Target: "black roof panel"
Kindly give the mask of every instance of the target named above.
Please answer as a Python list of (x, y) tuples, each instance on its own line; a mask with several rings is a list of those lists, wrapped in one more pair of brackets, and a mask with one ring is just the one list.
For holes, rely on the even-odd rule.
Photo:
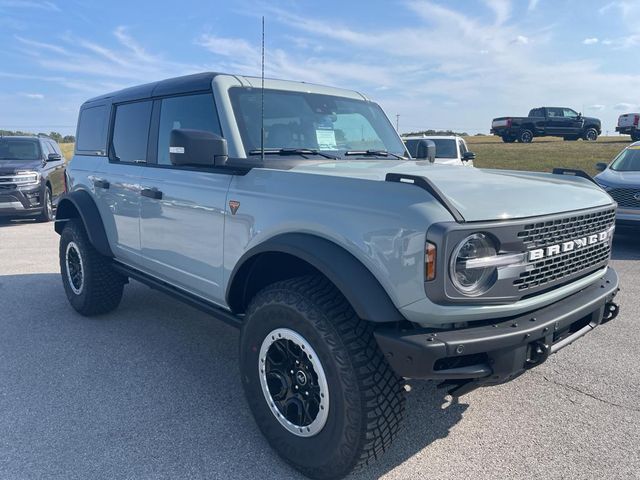
[(155, 96), (161, 96), (201, 91), (211, 90), (211, 83), (213, 79), (217, 74), (212, 71), (167, 79), (156, 82), (135, 86), (100, 96), (91, 99), (85, 102), (85, 105), (91, 103), (98, 103), (106, 100), (116, 103), (151, 98)]

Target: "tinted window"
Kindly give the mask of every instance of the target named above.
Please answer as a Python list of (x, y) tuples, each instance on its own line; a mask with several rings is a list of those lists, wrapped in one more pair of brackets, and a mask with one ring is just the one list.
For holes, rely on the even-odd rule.
[(146, 160), (152, 101), (146, 101), (121, 105), (117, 106), (116, 111), (113, 129), (113, 136), (110, 149), (110, 157), (115, 160), (123, 162), (145, 162)]
[(189, 129), (202, 130), (221, 135), (221, 130), (212, 95), (208, 94), (193, 95), (162, 99), (158, 137), (158, 164), (171, 165), (169, 154), (170, 133), (174, 129)]
[(404, 140), (405, 145), (411, 156), (415, 158), (417, 154), (417, 152), (418, 144), (420, 140), (416, 139), (407, 139), (409, 140)]
[(105, 152), (106, 136), (106, 124), (107, 110), (106, 106), (95, 106), (97, 107), (86, 108), (81, 110), (79, 120), (77, 135), (76, 150), (81, 151), (94, 152)]
[(23, 139), (7, 137), (0, 137), (0, 160), (40, 160), (42, 157), (38, 139)]
[(534, 109), (530, 111), (529, 116), (532, 117), (540, 117), (544, 116), (544, 111), (541, 109)]
[(563, 117), (563, 110), (559, 108), (548, 108), (547, 110), (549, 118), (550, 117)]
[(452, 139), (430, 139), (435, 143), (436, 147), (436, 158), (458, 158), (456, 140)]
[(564, 108), (563, 111), (563, 116), (566, 118), (575, 118), (579, 115), (574, 110), (566, 108)]

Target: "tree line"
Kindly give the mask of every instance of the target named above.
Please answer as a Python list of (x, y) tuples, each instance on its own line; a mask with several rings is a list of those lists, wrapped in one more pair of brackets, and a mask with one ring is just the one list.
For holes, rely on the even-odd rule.
[(30, 132), (17, 131), (5, 130), (0, 129), (0, 136), (47, 136), (59, 143), (75, 143), (75, 136), (71, 135), (63, 135), (57, 132), (53, 132), (45, 133), (40, 132), (37, 134)]

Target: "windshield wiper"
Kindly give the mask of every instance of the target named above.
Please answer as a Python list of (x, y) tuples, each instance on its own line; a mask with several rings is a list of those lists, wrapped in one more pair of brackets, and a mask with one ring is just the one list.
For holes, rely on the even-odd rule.
[[(329, 159), (336, 160), (339, 158), (333, 155), (327, 154), (314, 149), (300, 148), (282, 148), (280, 149), (265, 149), (264, 152), (265, 155), (279, 155), (283, 156), (292, 155), (299, 155), (306, 159), (305, 155), (314, 155)], [(254, 149), (249, 152), (249, 155), (259, 155), (263, 152), (259, 149)]]
[(352, 156), (356, 155), (365, 156), (381, 156), (383, 157), (392, 156), (398, 159), (406, 160), (406, 158), (397, 154), (390, 152), (386, 150), (364, 150), (360, 151), (355, 150), (351, 151), (346, 151), (343, 156)]

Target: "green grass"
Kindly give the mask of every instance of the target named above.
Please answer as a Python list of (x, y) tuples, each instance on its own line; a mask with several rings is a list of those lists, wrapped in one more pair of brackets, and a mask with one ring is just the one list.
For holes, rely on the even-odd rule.
[[(530, 144), (523, 144), (517, 143), (509, 144), (503, 143), (499, 137), (493, 136), (466, 137), (470, 150), (478, 155), (473, 165), (482, 168), (511, 169), (516, 170), (543, 171), (549, 172), (555, 167), (560, 167), (580, 169), (592, 175), (596, 174), (595, 164), (599, 162), (609, 162), (625, 147), (631, 142), (627, 136), (601, 137), (595, 142), (586, 142), (582, 140), (565, 142), (561, 139), (553, 137), (537, 138)], [(60, 144), (65, 157), (69, 160), (73, 157), (74, 143)]]
[(560, 138), (551, 137), (537, 138), (530, 144), (523, 144), (517, 143), (509, 144), (503, 143), (499, 137), (493, 136), (466, 137), (470, 151), (476, 152), (477, 157), (474, 163), (476, 167), (550, 172), (554, 167), (581, 169), (592, 175), (596, 174), (595, 164), (599, 162), (609, 162), (625, 147), (629, 145), (630, 141), (628, 136), (600, 137), (596, 142), (576, 141), (564, 141)]

